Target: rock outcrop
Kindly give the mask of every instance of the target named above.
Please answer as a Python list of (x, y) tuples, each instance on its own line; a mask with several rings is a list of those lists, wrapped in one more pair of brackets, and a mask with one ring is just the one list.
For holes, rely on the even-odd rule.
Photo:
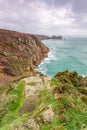
[(5, 77), (7, 73), (8, 77), (10, 74), (11, 78), (13, 76), (19, 77), (20, 76), (33, 75), (34, 73), (34, 68), (46, 57), (49, 50), (41, 41), (37, 39), (34, 35), (21, 33), (13, 31), (6, 30), (2, 30), (1, 28), (0, 33), (0, 77), (2, 77), (2, 74), (5, 74)]
[(65, 71), (64, 72), (60, 72), (55, 75), (55, 77), (51, 78), (44, 76), (36, 76), (28, 77), (16, 82), (10, 84), (4, 88), (0, 89), (0, 130), (87, 130), (87, 77), (85, 77), (79, 76), (77, 72), (73, 72)]

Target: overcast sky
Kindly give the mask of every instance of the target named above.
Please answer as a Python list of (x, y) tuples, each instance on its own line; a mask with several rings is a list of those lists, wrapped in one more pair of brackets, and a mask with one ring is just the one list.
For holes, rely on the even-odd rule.
[(61, 34), (62, 35), (87, 35), (87, 0), (0, 0), (0, 28), (4, 29), (8, 29), (13, 30), (20, 31), (28, 33), (39, 34), (57, 35)]

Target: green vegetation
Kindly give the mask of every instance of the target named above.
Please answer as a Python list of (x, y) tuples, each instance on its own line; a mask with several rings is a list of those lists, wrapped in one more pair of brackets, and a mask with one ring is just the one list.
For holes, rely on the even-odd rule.
[(26, 85), (35, 86), (37, 84), (34, 82), (30, 82)]
[(41, 106), (41, 103), (45, 105), (45, 106), (49, 106), (47, 105), (52, 104), (52, 108), (54, 112), (55, 111), (57, 106), (57, 102), (52, 93), (50, 93), (52, 92), (46, 89), (41, 91), (40, 92), (40, 98), (37, 102), (38, 107), (40, 104)]
[[(23, 106), (25, 102), (28, 103), (23, 95), (24, 88), (25, 84), (24, 82), (19, 82), (18, 85), (12, 85), (14, 84), (9, 85), (5, 92), (6, 96), (4, 100), (0, 106), (0, 130), (35, 130), (37, 129), (34, 129), (34, 125), (36, 126), (38, 125), (39, 126), (37, 130), (83, 130), (87, 130), (87, 78), (84, 78), (80, 76), (75, 72), (71, 72), (65, 71), (59, 73), (49, 81), (47, 82), (50, 82), (50, 88), (47, 87), (45, 83), (45, 79), (44, 77), (41, 77), (42, 81), (42, 84), (44, 87), (43, 89), (38, 91), (38, 96), (35, 109), (31, 112), (24, 113), (20, 115), (20, 110)], [(44, 118), (44, 112), (48, 111), (46, 110), (50, 110), (50, 114), (53, 113), (54, 113), (53, 118), (53, 120), (50, 119), (49, 114), (45, 115), (47, 120), (47, 122)], [(37, 86), (37, 85), (34, 81), (26, 84), (27, 86), (28, 84), (32, 87), (33, 86)], [(32, 104), (32, 101), (37, 97), (30, 97), (29, 103)], [(29, 118), (30, 120), (30, 124), (33, 124), (31, 129), (29, 126)], [(0, 94), (2, 94), (4, 89), (0, 89)], [(30, 99), (34, 98), (33, 99), (33, 100)], [(33, 120), (34, 118), (34, 122)]]
[[(55, 114), (54, 120), (51, 124), (45, 125), (42, 124), (41, 126), (41, 130), (82, 130), (87, 129), (87, 96), (85, 91), (87, 90), (87, 86), (84, 86), (87, 84), (83, 81), (85, 81), (83, 77), (79, 76), (78, 75), (76, 72), (71, 73), (67, 71), (66, 71), (58, 73), (54, 78), (52, 78), (51, 82), (51, 86), (52, 90), (50, 92), (46, 91), (45, 94), (43, 91), (41, 98), (45, 100), (40, 101), (42, 102), (40, 103), (48, 104), (52, 104), (53, 112), (54, 110)], [(44, 97), (43, 95), (44, 93)]]
[(16, 86), (13, 90), (9, 90), (9, 93), (7, 90), (7, 94), (6, 98), (3, 102), (1, 107), (0, 108), (0, 130), (9, 130), (9, 125), (14, 122), (15, 119), (19, 118), (19, 113), (18, 115), (19, 110), (22, 106), (24, 101), (24, 97), (22, 93), (23, 93), (24, 85), (24, 83), (22, 82), (20, 82), (17, 87)]
[(45, 83), (43, 76), (40, 76), (41, 79), (44, 86), (45, 86), (46, 88)]

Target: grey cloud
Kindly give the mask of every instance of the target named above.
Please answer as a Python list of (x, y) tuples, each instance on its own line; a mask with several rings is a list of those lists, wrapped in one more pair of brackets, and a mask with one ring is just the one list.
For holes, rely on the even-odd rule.
[(51, 5), (54, 5), (55, 7), (62, 6), (66, 6), (67, 4), (71, 4), (72, 6), (72, 8), (73, 12), (78, 13), (83, 13), (87, 12), (87, 0), (46, 0), (44, 1)]
[[(27, 32), (32, 33), (37, 33), (50, 34), (57, 33), (66, 34), (66, 30), (70, 30), (68, 31), (69, 35), (71, 30), (71, 35), (74, 31), (75, 29), (78, 34), (80, 29), (86, 29), (87, 27), (87, 23), (86, 25), (87, 19), (86, 21), (87, 13), (87, 0), (0, 0), (0, 28), (4, 28), (11, 29), (19, 31)], [(63, 23), (59, 24), (54, 24), (50, 17), (54, 17), (54, 19), (61, 18), (57, 14), (57, 13), (59, 10), (59, 8), (65, 9), (64, 8), (68, 7), (67, 6), (71, 9), (72, 12), (66, 14), (65, 17), (69, 18), (69, 19), (73, 19), (73, 23), (72, 21), (71, 25), (64, 25)], [(46, 21), (45, 22), (47, 16), (49, 19)], [(61, 11), (60, 14), (61, 16)], [(64, 19), (67, 20), (66, 18)], [(56, 10), (58, 11), (55, 11)]]
[(82, 28), (86, 28), (87, 26), (87, 21), (85, 21), (85, 18), (87, 18), (87, 0), (52, 0), (54, 1), (50, 4), (54, 5), (55, 9), (56, 8), (61, 6), (62, 7), (66, 6), (70, 4), (72, 9), (72, 11), (74, 14), (74, 16), (70, 16), (74, 18), (74, 19), (73, 27)]

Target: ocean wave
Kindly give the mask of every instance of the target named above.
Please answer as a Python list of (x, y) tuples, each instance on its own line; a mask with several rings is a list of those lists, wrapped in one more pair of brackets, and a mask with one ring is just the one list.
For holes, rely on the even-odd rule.
[(87, 78), (87, 75), (80, 75), (85, 78), (86, 76)]
[(52, 49), (51, 47), (49, 54), (48, 52), (48, 57), (45, 58), (37, 68), (38, 71), (45, 75), (47, 75), (47, 70), (48, 72), (47, 68), (47, 64), (48, 66), (50, 64), (52, 60), (57, 60), (56, 53), (56, 49)]
[[(86, 47), (87, 49), (87, 44), (83, 44), (85, 39), (81, 39), (81, 40), (78, 38), (72, 38), (70, 39), (62, 41), (64, 42), (61, 41), (57, 41), (53, 40), (47, 41), (46, 40), (45, 45), (47, 45), (50, 50), (49, 54), (48, 52), (48, 57), (44, 59), (40, 65), (38, 67), (38, 71), (46, 75), (52, 75), (56, 73), (57, 72), (62, 71), (68, 69), (69, 71), (73, 71), (74, 70), (78, 72), (78, 73), (84, 77), (86, 77), (87, 75), (87, 57), (86, 52), (87, 54)], [(87, 38), (86, 41), (87, 43)]]
[(54, 49), (50, 50), (50, 52), (48, 53), (48, 57), (45, 58), (38, 67), (42, 67), (43, 65), (48, 64), (53, 60), (57, 60), (56, 54), (56, 50)]
[(45, 75), (47, 74), (47, 68), (45, 66), (41, 66), (37, 68), (38, 72), (40, 72)]
[(51, 49), (53, 48), (51, 48), (49, 54), (48, 52), (48, 56), (47, 59), (50, 60), (57, 60), (56, 53), (57, 49), (56, 51), (56, 48)]

